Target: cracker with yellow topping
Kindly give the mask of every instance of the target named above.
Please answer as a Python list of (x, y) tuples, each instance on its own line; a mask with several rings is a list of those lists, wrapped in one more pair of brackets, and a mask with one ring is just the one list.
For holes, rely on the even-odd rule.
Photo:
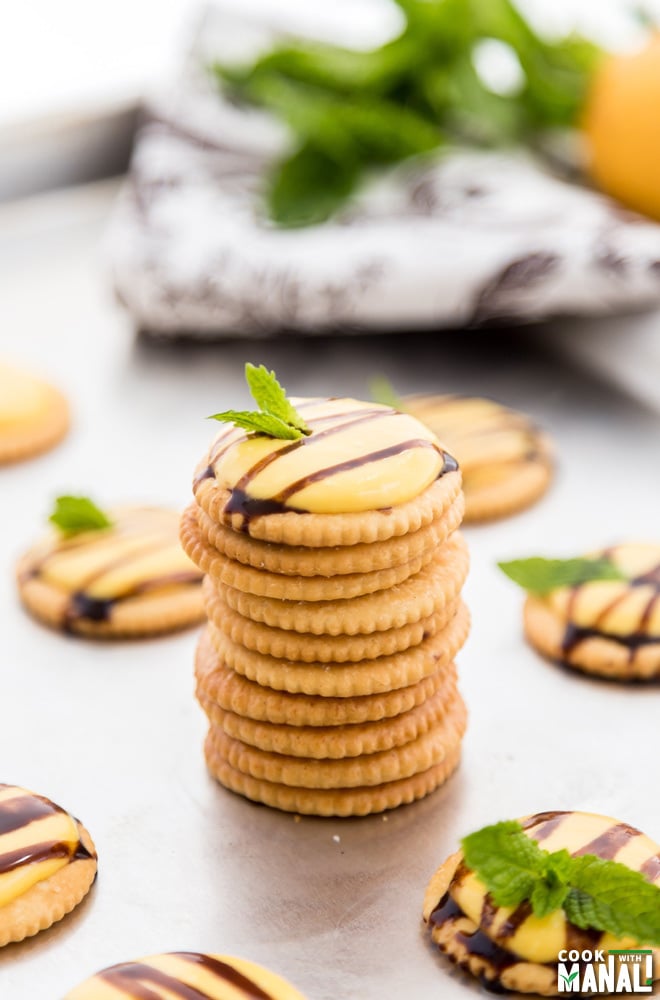
[(660, 677), (660, 544), (627, 543), (571, 560), (549, 560), (535, 558), (500, 564), (506, 573), (529, 592), (524, 608), (525, 633), (531, 644), (547, 657), (588, 673), (622, 681), (647, 680)]
[(278, 544), (253, 539), (242, 533), (213, 522), (203, 510), (198, 510), (197, 515), (202, 540), (207, 545), (216, 549), (230, 559), (248, 566), (294, 577), (333, 577), (392, 568), (407, 563), (442, 544), (460, 524), (463, 516), (463, 500), (459, 494), (444, 516), (436, 519), (426, 526), (402, 536), (394, 536), (381, 541), (312, 548), (303, 546)]
[[(644, 955), (654, 955), (652, 979), (660, 977), (660, 846), (635, 828), (606, 816), (576, 811), (551, 811), (486, 828), (463, 840), (463, 849), (450, 856), (433, 875), (425, 893), (423, 915), (436, 945), (451, 959), (494, 990), (527, 992), (550, 996), (558, 995), (562, 957), (567, 952), (610, 955), (613, 975), (626, 953), (645, 947)], [(575, 975), (586, 976), (589, 960), (581, 961)], [(499, 892), (512, 896), (501, 902)]]
[(538, 428), (528, 416), (489, 399), (456, 395), (419, 395), (403, 398), (401, 407), (423, 422), (455, 456), (461, 467), (466, 504), (465, 522), (485, 521), (509, 516), (535, 503), (547, 490), (552, 480), (554, 461), (552, 444), (547, 434)]
[(169, 1000), (173, 997), (194, 997), (207, 1000), (304, 1000), (303, 996), (288, 982), (270, 970), (247, 960), (231, 956), (185, 952), (174, 952), (146, 957), (133, 962), (121, 963), (102, 970), (66, 994), (65, 1000), (120, 1000), (124, 998), (148, 997), (152, 1000)]
[(29, 458), (48, 450), (60, 442), (69, 429), (70, 416), (68, 403), (60, 391), (48, 383), (5, 363), (0, 363), (0, 465)]
[(453, 659), (468, 635), (469, 615), (459, 596), (469, 567), (465, 543), (457, 533), (464, 506), (457, 463), (419, 421), (392, 408), (348, 399), (287, 399), (273, 372), (247, 365), (246, 378), (258, 411), (223, 411), (214, 418), (237, 426), (221, 431), (197, 470), (194, 483), (195, 504), (184, 513), (180, 534), (185, 550), (207, 575), (203, 588), (208, 624), (196, 654), (197, 696), (211, 723), (205, 749), (209, 770), (222, 784), (253, 799), (285, 809), (322, 815), (363, 815), (422, 797), (445, 780), (458, 763), (466, 713), (457, 688)]
[(293, 399), (309, 430), (294, 441), (247, 433), (239, 428), (223, 428), (198, 468), (194, 486), (196, 501), (212, 520), (243, 532), (256, 539), (295, 546), (322, 547), (378, 542), (417, 531), (442, 516), (461, 491), (461, 478), (455, 460), (440, 447), (433, 433), (412, 417), (386, 406), (349, 399)]
[(0, 783), (0, 947), (13, 942), (19, 942), (44, 930), (60, 920), (78, 905), (88, 892), (96, 877), (97, 863), (94, 845), (89, 834), (80, 822), (49, 800), (23, 788)]
[(178, 514), (174, 511), (148, 507), (131, 507), (112, 511), (107, 526), (72, 534), (54, 530), (20, 559), (17, 568), (17, 581), (21, 600), (33, 616), (50, 627), (91, 637), (110, 638), (146, 636), (169, 632), (196, 624), (203, 619), (202, 574), (181, 549), (178, 537)]

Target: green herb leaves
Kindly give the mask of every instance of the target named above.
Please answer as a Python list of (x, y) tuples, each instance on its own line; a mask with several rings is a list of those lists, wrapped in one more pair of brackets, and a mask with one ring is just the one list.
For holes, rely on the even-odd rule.
[(505, 821), (486, 828), (465, 838), (462, 843), (466, 862), (479, 876), (487, 886), (497, 905), (515, 907), (525, 900), (532, 902), (536, 915), (544, 915), (561, 906), (566, 893), (559, 892), (562, 880), (558, 871), (564, 861), (563, 856), (557, 859), (541, 850), (536, 842), (525, 836), (520, 824), (514, 821)]
[(259, 407), (260, 411), (240, 411), (230, 410), (215, 414), (208, 418), (223, 422), (232, 423), (241, 428), (284, 440), (296, 440), (312, 432), (306, 423), (287, 398), (285, 391), (279, 383), (274, 372), (268, 370), (262, 365), (257, 367), (247, 362), (245, 369), (246, 380), (252, 396)]
[[(288, 123), (297, 138), (296, 149), (276, 166), (267, 188), (268, 210), (274, 221), (284, 226), (314, 225), (330, 217), (351, 195), (367, 171), (436, 149), (448, 143), (490, 145), (517, 142), (533, 143), (541, 129), (571, 126), (577, 121), (590, 75), (600, 54), (596, 46), (578, 36), (549, 41), (537, 35), (510, 0), (396, 0), (407, 21), (401, 36), (372, 51), (357, 51), (311, 42), (276, 47), (245, 69), (216, 65), (213, 71), (234, 98), (269, 109)], [(521, 69), (522, 83), (515, 93), (502, 95), (490, 89), (479, 73), (479, 47), (485, 38), (509, 47)]]
[(401, 397), (396, 392), (390, 380), (385, 375), (376, 375), (369, 380), (369, 386), (371, 398), (376, 402), (400, 410), (403, 408)]
[(620, 863), (599, 858), (593, 855), (571, 857), (567, 851), (547, 852), (525, 834), (521, 825), (515, 821), (504, 821), (485, 828), (464, 838), (462, 845), (466, 863), (480, 878), (498, 906), (514, 907), (529, 901), (534, 915), (542, 917), (562, 907), (568, 920), (580, 928), (607, 931), (619, 937), (630, 935), (641, 945), (660, 945), (660, 888), (647, 881), (641, 873), (633, 871)]
[(601, 859), (591, 855), (571, 859), (571, 869), (569, 879), (571, 888), (564, 904), (564, 909), (570, 921), (580, 927), (606, 930), (618, 936), (631, 935), (641, 944), (660, 946), (660, 888), (647, 881), (641, 873), (632, 871), (622, 864)]
[(541, 596), (545, 595), (558, 588), (576, 586), (592, 581), (605, 580), (626, 580), (625, 576), (609, 558), (604, 556), (599, 558), (551, 559), (535, 557), (498, 563), (499, 568), (512, 580), (528, 592)]
[(101, 530), (111, 527), (113, 523), (109, 517), (87, 497), (81, 497), (64, 495), (57, 498), (53, 512), (48, 519), (64, 536), (72, 536), (83, 532)]

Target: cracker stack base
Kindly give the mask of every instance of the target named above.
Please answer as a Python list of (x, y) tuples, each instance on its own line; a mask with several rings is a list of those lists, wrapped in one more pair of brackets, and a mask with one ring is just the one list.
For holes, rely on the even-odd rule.
[[(442, 452), (441, 474), (418, 495), (399, 505), (349, 514), (271, 512), (263, 501), (253, 501), (237, 514), (234, 492), (217, 481), (215, 456), (226, 454), (232, 440), (225, 432), (200, 467), (195, 482), (195, 502), (184, 513), (180, 535), (186, 553), (206, 575), (203, 590), (208, 621), (196, 653), (197, 696), (211, 724), (204, 748), (209, 771), (222, 785), (253, 800), (296, 813), (329, 816), (368, 815), (422, 798), (443, 783), (458, 765), (467, 712), (459, 692), (454, 659), (469, 634), (469, 615), (460, 595), (468, 570), (468, 550), (458, 530), (464, 507), (460, 474), (453, 459)], [(375, 412), (388, 430), (398, 418), (380, 408)], [(410, 447), (440, 448), (414, 439)], [(282, 454), (294, 453), (296, 446), (282, 447)]]

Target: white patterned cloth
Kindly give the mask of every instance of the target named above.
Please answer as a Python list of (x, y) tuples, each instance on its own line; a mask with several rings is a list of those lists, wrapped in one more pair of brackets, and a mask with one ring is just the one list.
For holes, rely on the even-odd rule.
[(245, 42), (239, 21), (217, 14), (206, 22), (188, 68), (172, 91), (149, 103), (137, 138), (131, 169), (111, 227), (110, 244), (115, 287), (138, 327), (162, 335), (222, 336), (271, 334), (284, 330), (305, 332), (454, 327), (505, 319), (530, 320), (561, 314), (602, 314), (660, 303), (660, 226), (631, 213), (597, 193), (552, 175), (527, 154), (459, 151), (422, 162), (408, 162), (371, 181), (336, 220), (313, 228), (284, 230), (272, 226), (262, 212), (259, 194), (263, 177), (273, 160), (285, 152), (292, 140), (284, 126), (262, 111), (235, 107), (220, 96), (210, 76), (200, 69), (216, 50)]

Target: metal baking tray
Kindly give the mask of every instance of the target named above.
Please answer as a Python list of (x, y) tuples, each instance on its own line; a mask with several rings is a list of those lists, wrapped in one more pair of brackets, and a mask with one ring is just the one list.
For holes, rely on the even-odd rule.
[[(98, 883), (78, 910), (47, 933), (0, 951), (0, 996), (9, 1000), (54, 1000), (102, 966), (155, 952), (183, 949), (235, 953), (260, 962), (288, 977), (311, 1000), (395, 1000), (436, 996), (456, 1000), (480, 988), (431, 949), (420, 916), (425, 883), (462, 835), (488, 822), (541, 810), (579, 808), (613, 814), (660, 838), (660, 810), (651, 781), (657, 755), (660, 688), (593, 681), (545, 662), (524, 644), (521, 634), (522, 594), (497, 571), (496, 560), (531, 554), (568, 555), (626, 538), (657, 539), (660, 418), (583, 372), (573, 371), (520, 333), (458, 334), (228, 343), (210, 347), (165, 345), (133, 339), (123, 316), (112, 307), (99, 278), (95, 249), (100, 226), (94, 216), (62, 232), (57, 255), (41, 239), (6, 264), (0, 303), (0, 349), (58, 380), (75, 405), (75, 430), (59, 449), (37, 460), (0, 470), (1, 779), (35, 788), (80, 816), (94, 836), (101, 860)], [(419, 804), (361, 820), (299, 819), (248, 802), (222, 789), (206, 774), (202, 754), (205, 720), (193, 697), (192, 664), (197, 632), (133, 643), (92, 642), (56, 634), (31, 621), (18, 605), (12, 576), (15, 557), (39, 532), (53, 496), (67, 490), (92, 494), (99, 502), (146, 501), (182, 506), (188, 501), (192, 471), (214, 431), (204, 416), (246, 402), (242, 370), (246, 358), (275, 368), (290, 392), (365, 395), (368, 376), (384, 372), (401, 392), (437, 390), (487, 394), (528, 411), (551, 432), (557, 444), (558, 476), (548, 496), (525, 514), (465, 532), (473, 558), (466, 596), (474, 617), (471, 638), (458, 660), (461, 686), (470, 714), (461, 768), (446, 786)]]

